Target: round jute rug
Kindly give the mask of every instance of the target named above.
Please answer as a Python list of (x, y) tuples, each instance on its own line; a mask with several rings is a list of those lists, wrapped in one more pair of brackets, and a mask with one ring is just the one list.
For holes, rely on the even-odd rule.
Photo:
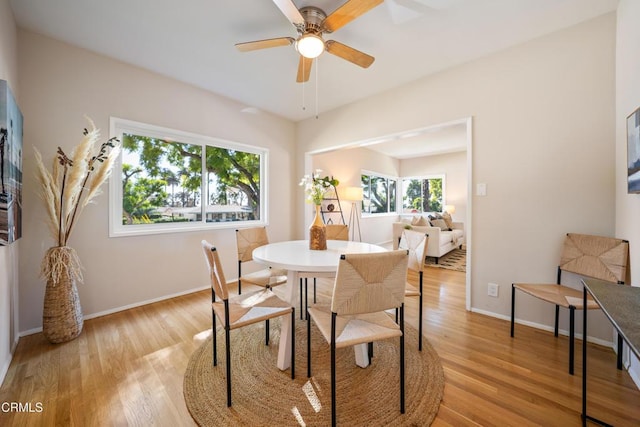
[[(281, 371), (276, 367), (280, 321), (271, 321), (270, 346), (264, 346), (264, 323), (248, 326), (231, 332), (232, 384), (232, 408), (226, 407), (226, 364), (223, 332), (218, 330), (218, 364), (215, 368), (212, 363), (212, 340), (210, 336), (192, 355), (184, 375), (184, 395), (187, 407), (196, 423), (201, 426), (235, 426), (239, 425), (262, 426), (325, 426), (331, 423), (330, 364), (330, 350), (317, 328), (312, 324), (312, 377), (307, 379), (306, 348), (306, 321), (296, 321), (296, 380), (291, 379), (289, 370)], [(336, 393), (338, 426), (386, 426), (393, 425), (428, 426), (436, 416), (442, 398), (444, 386), (444, 372), (437, 353), (424, 337), (422, 353), (417, 350), (417, 330), (405, 325), (406, 413), (400, 414), (399, 383), (399, 338), (374, 343), (374, 356), (369, 367), (364, 369), (356, 366), (352, 347), (337, 350), (337, 389)]]

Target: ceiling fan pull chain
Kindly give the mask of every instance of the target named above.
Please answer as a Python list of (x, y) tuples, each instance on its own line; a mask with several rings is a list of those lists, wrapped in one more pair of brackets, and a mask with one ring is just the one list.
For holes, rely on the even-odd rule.
[(316, 94), (315, 95), (315, 118), (318, 119), (318, 92), (319, 94), (318, 87), (319, 81), (318, 77), (319, 73), (319, 57), (315, 59), (316, 64), (315, 71), (315, 77), (316, 81), (315, 90)]
[[(302, 84), (302, 110), (305, 111), (306, 111), (306, 106), (305, 91), (306, 83), (303, 79)], [(304, 62), (302, 62), (302, 69), (304, 75)]]

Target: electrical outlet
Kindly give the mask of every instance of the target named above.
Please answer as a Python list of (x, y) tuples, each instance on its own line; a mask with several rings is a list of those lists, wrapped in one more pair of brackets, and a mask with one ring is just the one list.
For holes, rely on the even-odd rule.
[(499, 285), (495, 283), (489, 283), (488, 286), (488, 296), (494, 297), (498, 297)]

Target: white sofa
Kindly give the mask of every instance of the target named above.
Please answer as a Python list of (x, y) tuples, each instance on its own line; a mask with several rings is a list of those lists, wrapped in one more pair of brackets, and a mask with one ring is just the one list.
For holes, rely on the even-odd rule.
[(416, 225), (411, 225), (412, 218), (401, 218), (401, 220), (393, 223), (393, 248), (397, 249), (403, 230), (409, 228), (415, 231), (426, 233), (429, 237), (427, 251), (427, 256), (435, 258), (436, 264), (439, 258), (456, 248), (461, 248), (465, 242), (464, 223), (460, 222), (452, 222), (451, 230), (445, 231), (439, 227)]

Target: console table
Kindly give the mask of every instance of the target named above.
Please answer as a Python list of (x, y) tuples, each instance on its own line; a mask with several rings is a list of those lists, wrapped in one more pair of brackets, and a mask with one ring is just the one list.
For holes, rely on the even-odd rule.
[[(591, 295), (615, 328), (618, 334), (627, 344), (636, 357), (640, 358), (640, 287), (617, 285), (594, 279), (582, 279), (584, 287), (584, 306), (587, 307), (587, 293)], [(588, 420), (603, 425), (610, 425), (587, 414), (587, 310), (583, 310), (583, 361), (582, 384), (582, 423), (584, 427)]]

